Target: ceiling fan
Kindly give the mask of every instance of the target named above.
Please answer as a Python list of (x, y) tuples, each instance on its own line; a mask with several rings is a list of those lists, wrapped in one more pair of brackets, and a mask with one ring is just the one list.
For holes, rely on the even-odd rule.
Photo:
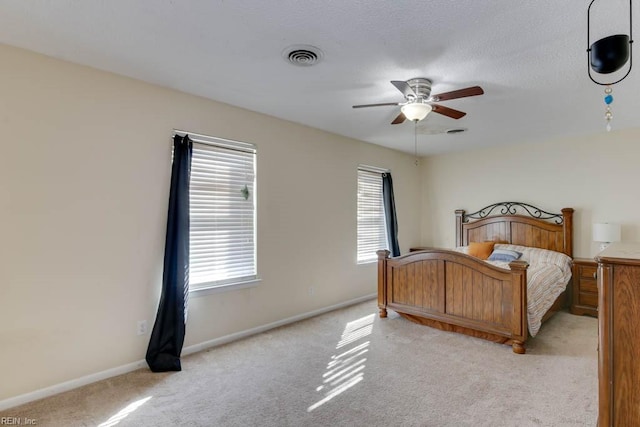
[(361, 108), (383, 106), (401, 106), (401, 112), (390, 124), (398, 124), (402, 123), (407, 119), (417, 122), (425, 118), (428, 113), (432, 111), (455, 119), (459, 119), (465, 116), (465, 112), (457, 110), (434, 103), (444, 101), (465, 97), (481, 95), (485, 92), (480, 86), (474, 86), (435, 95), (431, 95), (432, 81), (426, 78), (414, 78), (406, 81), (390, 81), (405, 97), (405, 102), (386, 103), (382, 103), (359, 105), (354, 105), (353, 108)]

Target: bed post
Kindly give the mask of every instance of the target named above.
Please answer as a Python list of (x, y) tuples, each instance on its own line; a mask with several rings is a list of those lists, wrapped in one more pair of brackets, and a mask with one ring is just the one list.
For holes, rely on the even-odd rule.
[(463, 239), (463, 222), (465, 211), (466, 210), (457, 209), (459, 210), (455, 210), (456, 220), (456, 246), (461, 247), (459, 246), (464, 246)]
[(563, 218), (563, 226), (564, 248), (564, 253), (573, 258), (573, 247), (572, 224), (572, 218), (574, 209), (570, 208), (564, 208), (561, 210)]
[(513, 337), (512, 340), (512, 351), (517, 354), (525, 354), (526, 350), (524, 343), (528, 334), (528, 320), (527, 311), (528, 307), (527, 298), (527, 269), (529, 265), (526, 261), (518, 260), (510, 262), (509, 266), (512, 271), (518, 272), (518, 274), (512, 276), (514, 289), (518, 291), (513, 293), (513, 301), (514, 307), (517, 307), (518, 316), (517, 321), (513, 326), (516, 328), (512, 330)]
[(386, 302), (386, 262), (389, 258), (390, 252), (389, 250), (377, 250), (378, 262), (378, 301), (379, 315), (382, 319), (387, 317)]

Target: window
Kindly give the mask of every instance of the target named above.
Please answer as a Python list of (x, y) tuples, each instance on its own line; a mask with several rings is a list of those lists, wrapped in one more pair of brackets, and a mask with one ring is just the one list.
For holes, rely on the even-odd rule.
[(257, 280), (256, 255), (256, 219), (255, 168), (256, 150), (253, 144), (244, 143), (208, 137), (195, 137), (190, 133), (193, 143), (190, 192), (190, 290), (195, 290)]
[(357, 207), (357, 263), (364, 263), (371, 262), (377, 260), (377, 256), (376, 251), (383, 249), (388, 249), (388, 245), (384, 210), (383, 197), (382, 170), (371, 169), (364, 167), (358, 167), (358, 174)]

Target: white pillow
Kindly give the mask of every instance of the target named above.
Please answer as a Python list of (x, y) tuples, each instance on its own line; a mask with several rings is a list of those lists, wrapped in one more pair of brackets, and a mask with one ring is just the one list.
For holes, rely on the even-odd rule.
[(494, 247), (497, 249), (503, 249), (515, 251), (523, 253), (520, 259), (528, 262), (531, 264), (550, 264), (555, 265), (561, 268), (563, 272), (571, 270), (572, 258), (563, 253), (544, 249), (529, 247), (518, 245), (502, 244), (498, 244)]

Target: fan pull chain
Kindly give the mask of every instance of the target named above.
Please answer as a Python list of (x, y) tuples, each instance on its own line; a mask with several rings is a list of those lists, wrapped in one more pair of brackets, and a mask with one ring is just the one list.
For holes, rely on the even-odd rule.
[(418, 154), (417, 147), (417, 121), (415, 121), (414, 124), (414, 145), (415, 161), (415, 165), (418, 166), (419, 166)]
[(606, 105), (605, 115), (606, 123), (607, 121), (606, 128), (607, 132), (611, 131), (611, 123), (610, 123), (612, 119), (611, 104), (613, 102), (612, 89), (610, 85), (607, 85), (603, 92), (605, 92), (604, 101)]

